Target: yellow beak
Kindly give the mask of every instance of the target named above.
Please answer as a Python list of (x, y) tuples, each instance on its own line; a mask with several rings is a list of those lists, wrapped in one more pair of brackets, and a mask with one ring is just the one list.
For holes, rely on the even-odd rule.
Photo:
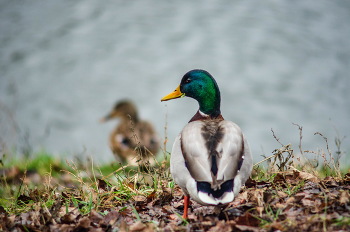
[(177, 98), (183, 97), (186, 94), (182, 93), (181, 94), (180, 88), (180, 84), (173, 92), (165, 96), (161, 99), (161, 101), (165, 101)]

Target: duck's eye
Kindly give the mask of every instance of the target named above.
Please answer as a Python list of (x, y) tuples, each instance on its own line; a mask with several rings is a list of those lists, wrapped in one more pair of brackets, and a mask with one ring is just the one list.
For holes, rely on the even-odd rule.
[(191, 79), (189, 78), (184, 82), (189, 83), (191, 82)]

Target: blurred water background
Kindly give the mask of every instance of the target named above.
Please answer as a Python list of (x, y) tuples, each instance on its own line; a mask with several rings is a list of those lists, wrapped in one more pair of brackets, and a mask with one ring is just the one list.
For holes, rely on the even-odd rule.
[(27, 149), (36, 150), (44, 149), (57, 155), (72, 156), (76, 154), (92, 155), (97, 162), (114, 160), (106, 139), (118, 121), (100, 124), (99, 119), (109, 111), (117, 100), (129, 98), (139, 107), (141, 118), (152, 121), (163, 139), (166, 114), (168, 119), (167, 130), (169, 140), (167, 148), (170, 152), (175, 137), (199, 108), (194, 100), (187, 98), (161, 103), (160, 99), (178, 86), (183, 75), (191, 69), (199, 68), (209, 71), (217, 81), (221, 91), (223, 117), (239, 124), (248, 139), (256, 162), (262, 160), (261, 154), (270, 155), (272, 151), (280, 146), (273, 137), (271, 127), (282, 143), (292, 143), (293, 148), (298, 151), (299, 131), (294, 122), (303, 127), (302, 149), (315, 150), (327, 147), (322, 137), (313, 133), (319, 132), (328, 138), (333, 155), (337, 149), (334, 140), (338, 133), (343, 140), (342, 151), (349, 151), (350, 122), (350, 1), (295, 1), (256, 0), (248, 1), (150, 1), (104, 1), (36, 0), (26, 1), (0, 0), (0, 133), (1, 143), (9, 147), (17, 145), (18, 151)]

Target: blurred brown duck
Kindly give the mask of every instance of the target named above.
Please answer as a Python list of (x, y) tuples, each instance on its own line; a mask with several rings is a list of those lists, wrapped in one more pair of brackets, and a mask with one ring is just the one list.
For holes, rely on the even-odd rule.
[[(100, 122), (105, 122), (111, 119), (120, 118), (120, 122), (118, 126), (111, 132), (109, 140), (109, 145), (117, 160), (122, 162), (129, 161), (133, 158), (137, 156), (135, 149), (137, 142), (141, 142), (140, 143), (141, 152), (143, 157), (149, 157), (149, 152), (155, 155), (159, 148), (159, 139), (151, 123), (147, 121), (142, 121), (139, 119), (137, 110), (134, 104), (127, 100), (122, 100), (124, 101), (117, 102), (115, 106), (109, 114), (101, 119)], [(136, 141), (134, 135), (138, 136), (137, 137)]]

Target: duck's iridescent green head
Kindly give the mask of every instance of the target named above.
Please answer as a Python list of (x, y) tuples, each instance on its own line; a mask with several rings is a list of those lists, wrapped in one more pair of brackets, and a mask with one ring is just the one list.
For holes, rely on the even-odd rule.
[(161, 99), (164, 101), (184, 96), (190, 97), (195, 99), (199, 102), (200, 111), (208, 115), (212, 116), (216, 116), (220, 115), (220, 92), (216, 82), (212, 76), (206, 71), (202, 70), (192, 70), (184, 75), (179, 86), (175, 91)]

